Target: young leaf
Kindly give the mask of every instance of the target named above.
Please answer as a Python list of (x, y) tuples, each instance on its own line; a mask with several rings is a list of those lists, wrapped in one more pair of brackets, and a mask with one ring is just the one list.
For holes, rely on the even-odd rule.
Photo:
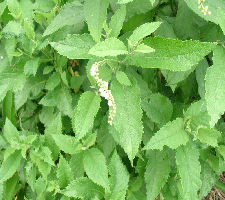
[(0, 183), (7, 180), (11, 177), (12, 177), (14, 173), (15, 173), (19, 166), (22, 158), (21, 151), (17, 150), (16, 151), (12, 153), (5, 159), (4, 160), (2, 164), (1, 163), (0, 172)]
[(110, 37), (117, 37), (119, 35), (123, 25), (126, 15), (126, 8), (125, 6), (121, 6), (118, 10), (117, 9), (115, 13), (111, 18), (111, 20), (109, 24), (109, 28), (111, 31), (110, 33)]
[(94, 55), (100, 57), (112, 56), (116, 56), (129, 53), (128, 52), (126, 46), (119, 40), (115, 38), (110, 38), (98, 43), (89, 50), (89, 54)]
[(82, 146), (76, 138), (72, 136), (60, 134), (55, 134), (53, 135), (52, 136), (52, 137), (54, 140), (56, 144), (59, 148), (61, 150), (65, 152), (65, 153), (74, 154), (75, 154), (81, 151), (82, 147)]
[(201, 186), (201, 181), (200, 177), (201, 167), (199, 160), (199, 151), (193, 144), (189, 143), (187, 145), (179, 147), (176, 152), (176, 161), (179, 174), (181, 178), (181, 180), (183, 195), (185, 199), (198, 200), (198, 195), (197, 193)]
[(131, 83), (127, 75), (122, 71), (118, 71), (116, 74), (116, 77), (119, 83), (126, 86), (131, 86)]
[(218, 146), (217, 139), (218, 141), (218, 139), (221, 135), (221, 133), (215, 129), (203, 128), (199, 128), (197, 132), (197, 138), (203, 143), (205, 143), (209, 145), (214, 147)]
[(63, 6), (59, 12), (59, 14), (52, 20), (50, 24), (45, 31), (43, 35), (44, 36), (50, 35), (51, 34), (55, 32), (61, 28), (65, 26), (77, 25), (84, 22), (83, 6), (77, 1), (76, 1), (72, 3), (68, 3)]
[(24, 71), (25, 75), (31, 75), (35, 76), (36, 73), (39, 66), (39, 58), (36, 58), (32, 59), (26, 62), (25, 66), (24, 67)]
[(65, 188), (70, 182), (71, 180), (72, 182), (73, 176), (73, 175), (70, 167), (66, 159), (61, 155), (59, 161), (59, 162), (57, 166), (57, 172), (56, 170), (58, 182), (61, 188)]
[(133, 65), (140, 66), (144, 68), (157, 68), (166, 69), (174, 71), (185, 71), (191, 69), (192, 66), (197, 64), (202, 58), (208, 54), (215, 48), (215, 44), (211, 43), (205, 43), (197, 41), (183, 41), (179, 40), (169, 39), (158, 37), (150, 37), (144, 40), (144, 44), (151, 47), (156, 50), (149, 54), (134, 54), (129, 57), (127, 64)]
[(155, 134), (146, 145), (144, 149), (148, 150), (149, 149), (156, 149), (163, 150), (164, 145), (165, 145), (173, 149), (175, 149), (181, 145), (185, 145), (188, 142), (189, 138), (185, 130), (184, 129), (184, 123), (182, 118), (177, 118), (177, 119), (171, 122), (169, 122), (164, 126), (156, 133)]
[(140, 26), (134, 30), (132, 35), (128, 38), (129, 42), (131, 42), (132, 46), (136, 45), (136, 43), (137, 43), (142, 39), (154, 32), (161, 24), (161, 22), (154, 22), (150, 23), (146, 23)]
[(146, 167), (145, 176), (146, 187), (147, 193), (147, 199), (150, 200), (155, 200), (158, 195), (165, 184), (169, 176), (170, 170), (170, 162), (168, 156), (164, 153), (166, 152), (155, 151), (151, 151), (150, 155), (149, 153), (149, 158), (148, 163)]
[(141, 103), (140, 94), (140, 90), (137, 85), (129, 86), (123, 86), (116, 81), (112, 81), (111, 89), (116, 105), (116, 114), (113, 120), (113, 128), (117, 131), (112, 131), (112, 135), (117, 143), (121, 145), (121, 146), (127, 154), (131, 162), (132, 162), (138, 151), (139, 145), (140, 145), (143, 132), (143, 127), (141, 119), (142, 119), (142, 112), (140, 104)]
[(92, 57), (92, 56), (87, 54), (89, 50), (95, 43), (92, 38), (89, 34), (77, 35), (79, 34), (74, 34), (66, 37), (64, 40), (56, 42), (50, 42), (50, 44), (53, 48), (57, 50), (59, 54), (65, 56), (70, 59), (88, 59)]
[(77, 108), (75, 111), (74, 115), (73, 126), (76, 136), (76, 137), (78, 140), (85, 136), (87, 132), (91, 130), (93, 126), (94, 120), (95, 117), (100, 107), (100, 104), (101, 100), (100, 96), (95, 94), (95, 93), (88, 91), (84, 93), (83, 93), (80, 98), (78, 102)]
[(128, 187), (129, 177), (129, 176), (128, 172), (126, 168), (123, 164), (119, 156), (115, 150), (111, 158), (109, 166), (109, 170), (110, 178), (109, 177), (111, 192), (108, 198), (114, 200), (124, 200), (126, 195), (126, 191)]
[(221, 47), (219, 47), (214, 51), (213, 62), (213, 66), (207, 69), (206, 75), (205, 79), (206, 79), (205, 87), (206, 91), (205, 97), (207, 105), (207, 109), (210, 116), (211, 117), (210, 126), (213, 127), (216, 123), (220, 117), (225, 111), (225, 100), (224, 102), (225, 96), (225, 70), (224, 66), (225, 58), (225, 49)]
[(25, 32), (27, 36), (30, 40), (34, 40), (35, 38), (35, 34), (33, 25), (28, 19), (24, 19), (23, 22), (23, 27)]
[(109, 0), (94, 0), (96, 1), (90, 0), (85, 0), (84, 5), (84, 11), (85, 17), (87, 21), (89, 31), (95, 41), (98, 42), (100, 41), (101, 35), (102, 30), (104, 21), (106, 20), (107, 10), (109, 4)]
[(118, 4), (125, 4), (133, 1), (134, 0), (118, 0)]
[(89, 200), (93, 199), (93, 197), (96, 197), (100, 199), (103, 197), (104, 193), (104, 192), (103, 188), (99, 186), (94, 183), (89, 179), (85, 177), (80, 177), (82, 178), (78, 178), (70, 183), (63, 192), (64, 195), (68, 197), (71, 197), (84, 199)]
[(101, 151), (96, 148), (91, 148), (93, 149), (90, 149), (85, 152), (83, 162), (85, 171), (87, 175), (92, 181), (106, 189), (108, 192), (109, 190), (109, 186), (108, 171), (105, 158)]

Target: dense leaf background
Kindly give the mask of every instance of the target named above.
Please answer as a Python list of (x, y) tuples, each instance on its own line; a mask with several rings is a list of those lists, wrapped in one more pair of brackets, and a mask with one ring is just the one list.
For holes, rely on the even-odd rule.
[(214, 186), (225, 192), (225, 185), (218, 178), (225, 170), (225, 0), (70, 0), (0, 0), (0, 200), (67, 200), (71, 199), (96, 200), (202, 200)]

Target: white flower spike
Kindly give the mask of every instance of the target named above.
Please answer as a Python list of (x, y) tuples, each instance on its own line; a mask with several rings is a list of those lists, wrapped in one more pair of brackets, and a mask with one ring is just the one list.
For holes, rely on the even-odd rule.
[(91, 76), (96, 80), (100, 95), (107, 100), (108, 100), (109, 112), (109, 117), (108, 122), (111, 126), (112, 125), (114, 117), (116, 113), (116, 106), (113, 95), (112, 96), (111, 90), (108, 89), (109, 83), (107, 81), (103, 81), (103, 80), (99, 78), (99, 62), (98, 64), (97, 62), (93, 64), (90, 71)]

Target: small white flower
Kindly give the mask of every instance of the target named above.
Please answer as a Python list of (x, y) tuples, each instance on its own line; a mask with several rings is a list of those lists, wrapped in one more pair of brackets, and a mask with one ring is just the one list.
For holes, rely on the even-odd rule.
[(111, 100), (108, 101), (108, 106), (110, 106), (110, 108), (113, 104)]
[(0, 56), (1, 61), (3, 58), (3, 56)]

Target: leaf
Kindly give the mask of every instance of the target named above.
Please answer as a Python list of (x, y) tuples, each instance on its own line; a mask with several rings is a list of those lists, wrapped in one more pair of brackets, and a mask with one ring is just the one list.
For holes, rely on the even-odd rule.
[(202, 186), (201, 186), (199, 195), (200, 199), (201, 199), (206, 196), (207, 196), (208, 192), (209, 193), (213, 186), (216, 180), (216, 176), (214, 171), (212, 170), (208, 164), (204, 163), (201, 166), (201, 176)]
[(117, 81), (113, 81), (111, 87), (112, 94), (115, 100), (116, 106), (116, 114), (113, 120), (113, 128), (116, 130), (111, 133), (116, 142), (121, 145), (124, 150), (128, 156), (129, 160), (132, 162), (138, 151), (139, 146), (141, 142), (143, 131), (143, 127), (141, 119), (142, 119), (142, 112), (140, 104), (141, 103), (140, 94), (140, 90), (138, 86), (134, 85), (130, 87), (120, 85)]
[(77, 1), (74, 2), (65, 4), (60, 10), (58, 15), (52, 20), (50, 24), (47, 28), (43, 34), (43, 36), (46, 36), (51, 34), (64, 27), (65, 26), (77, 25), (84, 22), (83, 6)]
[(184, 123), (182, 118), (177, 118), (177, 119), (171, 122), (172, 121), (169, 122), (164, 126), (157, 132), (155, 134), (146, 145), (144, 148), (145, 150), (152, 149), (156, 149), (163, 150), (164, 145), (165, 145), (173, 149), (175, 149), (181, 145), (185, 145), (188, 142), (189, 138), (185, 130), (184, 129)]
[(125, 20), (126, 14), (126, 8), (125, 6), (121, 6), (114, 14), (111, 18), (111, 20), (109, 24), (109, 29), (111, 30), (110, 33), (110, 37), (117, 37), (119, 35), (122, 28), (123, 24)]
[(75, 178), (83, 177), (84, 175), (83, 157), (84, 154), (83, 151), (82, 152), (75, 154), (71, 155), (70, 164), (70, 166), (74, 175)]
[(92, 58), (92, 56), (87, 54), (89, 53), (88, 52), (93, 45), (95, 44), (92, 38), (89, 34), (77, 35), (79, 34), (74, 34), (66, 37), (64, 40), (56, 42), (50, 42), (50, 44), (53, 48), (57, 50), (59, 54), (65, 56), (70, 59), (87, 59)]
[(80, 98), (78, 102), (77, 109), (75, 110), (73, 124), (73, 128), (76, 134), (76, 137), (78, 140), (85, 136), (89, 130), (90, 131), (92, 129), (94, 121), (94, 119), (100, 107), (100, 104), (101, 100), (100, 96), (95, 94), (95, 93), (88, 91), (84, 93), (83, 93)]
[(94, 55), (100, 57), (112, 56), (116, 56), (129, 53), (127, 51), (127, 50), (126, 46), (119, 40), (115, 38), (109, 38), (105, 40), (101, 42), (100, 42), (95, 45), (89, 50), (89, 54)]
[(7, 180), (13, 176), (13, 175), (16, 171), (20, 165), (20, 164), (22, 157), (21, 152), (20, 150), (16, 150), (16, 151), (12, 153), (5, 159), (4, 160), (1, 165), (0, 170), (0, 182), (6, 181)]
[(133, 1), (134, 0), (118, 0), (118, 4), (125, 4)]
[(88, 25), (88, 29), (89, 29), (91, 35), (96, 42), (99, 42), (101, 37), (102, 27), (103, 29), (103, 24), (106, 19), (107, 13), (107, 9), (109, 4), (109, 0), (94, 0), (96, 1), (90, 0), (85, 0), (84, 5), (84, 14)]
[(215, 129), (203, 128), (199, 128), (197, 132), (197, 137), (202, 143), (206, 143), (206, 144), (211, 146), (214, 147), (218, 146), (218, 138), (221, 137), (221, 133)]
[(14, 101), (14, 97), (12, 91), (8, 91), (3, 101), (2, 106), (2, 112), (4, 122), (7, 117), (13, 124), (16, 124), (15, 120), (16, 112), (15, 114)]
[(134, 30), (132, 34), (128, 39), (129, 41), (132, 45), (133, 46), (137, 44), (135, 43), (137, 43), (142, 39), (154, 32), (161, 24), (161, 22), (154, 22), (150, 23), (146, 23), (138, 27)]
[(11, 90), (14, 92), (18, 92), (17, 91), (22, 89), (26, 81), (26, 78), (23, 73), (0, 73), (0, 101), (3, 100), (3, 99), (8, 91)]
[(111, 192), (108, 198), (108, 199), (113, 200), (120, 200), (125, 199), (126, 193), (127, 187), (128, 189), (129, 176), (128, 172), (126, 168), (122, 162), (119, 156), (115, 150), (111, 158), (109, 166), (109, 170), (110, 178), (109, 177)]
[(54, 72), (49, 78), (46, 83), (45, 88), (48, 90), (53, 90), (57, 85), (58, 87), (58, 85), (60, 82), (61, 81), (60, 74), (56, 72)]
[(209, 21), (213, 22), (220, 25), (223, 31), (225, 32), (225, 26), (224, 22), (225, 16), (224, 12), (225, 8), (225, 5), (223, 0), (218, 0), (215, 2), (209, 1), (202, 3), (205, 5), (203, 6), (208, 6), (208, 10), (212, 13), (204, 15), (201, 11), (202, 10), (198, 8), (199, 4), (194, 0), (185, 0), (186, 4), (197, 14), (206, 20)]
[(210, 116), (208, 114), (206, 107), (206, 102), (204, 100), (200, 100), (200, 101), (195, 102), (190, 105), (184, 114), (185, 118), (189, 120), (190, 127), (192, 131), (196, 131), (199, 127), (203, 126), (205, 127), (209, 127)]
[(221, 146), (217, 147), (218, 152), (221, 154), (225, 161), (225, 145), (219, 145)]
[(61, 150), (65, 152), (65, 153), (74, 154), (75, 154), (81, 151), (82, 147), (80, 143), (75, 139), (75, 137), (67, 135), (59, 134), (56, 134), (52, 135), (52, 137), (54, 140), (56, 144), (59, 148)]
[(90, 200), (94, 197), (96, 197), (100, 199), (103, 197), (104, 193), (103, 188), (99, 186), (94, 183), (89, 179), (85, 177), (80, 177), (82, 178), (78, 178), (70, 183), (63, 192), (64, 195), (70, 197), (85, 199)]
[(197, 193), (201, 186), (200, 171), (201, 173), (201, 166), (199, 162), (199, 154), (198, 150), (193, 144), (189, 143), (187, 145), (179, 147), (176, 152), (176, 159), (177, 167), (179, 174), (181, 178), (182, 189), (183, 191), (183, 195), (185, 199), (198, 200), (198, 196)]
[(59, 161), (58, 165), (57, 166), (57, 176), (58, 182), (61, 188), (63, 188), (67, 186), (73, 178), (73, 175), (70, 167), (68, 163), (65, 158), (61, 155)]
[(13, 199), (13, 198), (19, 189), (19, 177), (17, 173), (16, 175), (15, 175), (11, 178), (5, 182), (4, 192), (5, 196), (4, 198), (5, 200), (9, 200)]
[(35, 34), (33, 25), (28, 19), (24, 19), (23, 22), (23, 27), (25, 32), (27, 36), (30, 40), (34, 40), (35, 38)]
[(21, 13), (20, 5), (19, 4), (18, 0), (7, 0), (7, 2), (8, 8), (11, 13), (12, 16), (17, 19), (20, 17)]
[(19, 133), (16, 128), (8, 118), (6, 118), (6, 121), (4, 127), (4, 136), (5, 138), (11, 145), (16, 144), (19, 142)]
[(150, 37), (144, 40), (144, 44), (149, 46), (156, 50), (152, 53), (146, 54), (135, 54), (131, 55), (127, 61), (127, 64), (139, 66), (145, 68), (154, 68), (167, 69), (173, 71), (185, 71), (191, 69), (192, 66), (197, 64), (202, 58), (211, 52), (215, 47), (214, 43), (205, 43), (197, 41), (184, 41), (172, 39), (168, 39), (159, 37)]
[(214, 126), (220, 117), (225, 111), (225, 100), (224, 102), (225, 96), (225, 92), (224, 94), (225, 88), (225, 70), (224, 66), (225, 58), (224, 53), (225, 55), (225, 49), (221, 48), (218, 47), (214, 52), (213, 59), (213, 66), (207, 69), (205, 80), (206, 80), (205, 86), (206, 92), (205, 97), (207, 105), (208, 114), (209, 114), (211, 118), (210, 125), (212, 127)]
[(116, 76), (117, 79), (120, 84), (127, 86), (131, 86), (131, 83), (127, 75), (122, 71), (117, 71)]
[(37, 70), (39, 66), (39, 58), (35, 58), (33, 59), (32, 59), (26, 62), (25, 66), (24, 67), (24, 74), (27, 75), (31, 75), (35, 76), (37, 72)]
[(139, 53), (149, 53), (154, 52), (154, 49), (142, 43), (138, 45), (134, 51), (134, 52)]
[(9, 23), (3, 28), (2, 32), (7, 35), (12, 36), (12, 35), (15, 36), (19, 36), (22, 32), (22, 28), (19, 22), (13, 21), (9, 21)]
[(170, 170), (170, 162), (168, 156), (163, 152), (155, 151), (151, 151), (150, 155), (149, 153), (149, 159), (146, 168), (145, 174), (145, 178), (147, 194), (147, 199), (150, 200), (155, 200), (158, 195), (165, 184), (169, 176)]
[(96, 148), (91, 148), (93, 149), (90, 149), (85, 152), (83, 162), (85, 171), (88, 177), (95, 183), (101, 186), (107, 190), (108, 192), (109, 190), (109, 186), (108, 171), (106, 163), (106, 160), (102, 152)]
[(142, 101), (142, 107), (146, 113), (147, 115), (153, 122), (161, 124), (165, 124), (166, 123), (171, 119), (173, 111), (173, 106), (171, 102), (167, 97), (162, 95), (158, 93), (157, 93), (149, 96), (149, 100), (146, 100)]

